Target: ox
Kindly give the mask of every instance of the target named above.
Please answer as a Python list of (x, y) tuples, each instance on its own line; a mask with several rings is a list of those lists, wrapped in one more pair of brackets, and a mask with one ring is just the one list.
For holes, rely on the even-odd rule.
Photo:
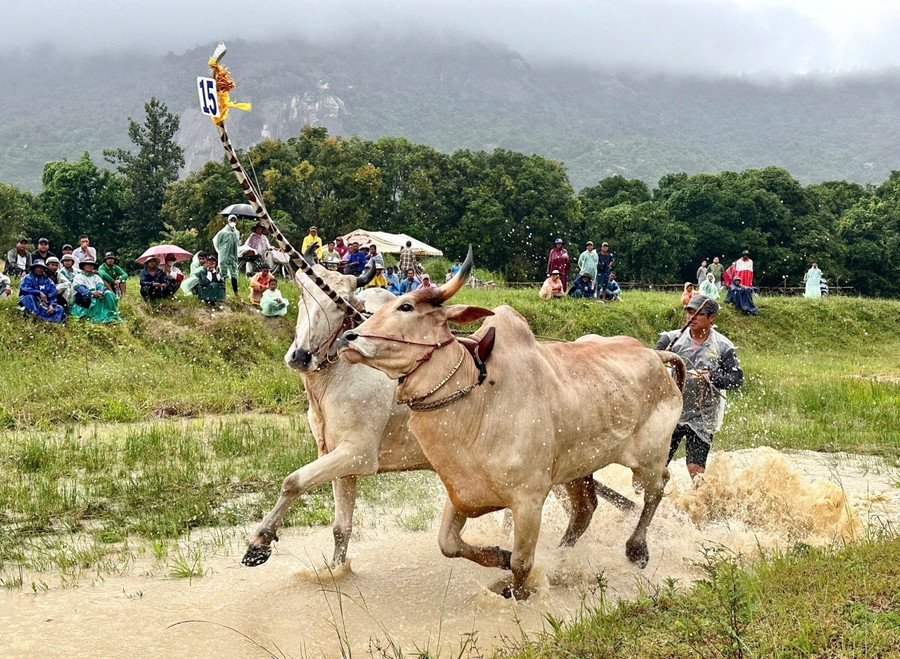
[[(336, 304), (305, 274), (298, 272), (296, 280), (302, 291), (294, 341), (284, 357), (288, 366), (299, 371), (307, 394), (309, 424), (318, 446), (319, 458), (290, 474), (283, 482), (277, 503), (259, 525), (242, 560), (243, 565), (258, 566), (271, 556), (271, 543), (277, 539), (277, 531), (289, 506), (298, 498), (313, 488), (332, 481), (335, 509), (333, 566), (345, 562), (352, 526), (357, 477), (395, 471), (433, 469), (408, 427), (409, 408), (395, 402), (396, 383), (376, 370), (337, 359), (337, 341), (350, 326), (347, 311)], [(354, 293), (374, 277), (374, 268), (361, 277), (338, 274), (317, 265), (312, 269), (353, 308), (370, 313), (396, 297), (383, 289), (369, 289)], [(596, 493), (622, 505), (619, 495), (592, 480), (569, 489), (570, 528), (562, 542), (569, 545), (574, 527), (584, 524), (596, 506)], [(303, 256), (309, 260), (313, 257), (310, 253)]]
[[(676, 355), (649, 350), (631, 337), (584, 336), (573, 343), (538, 343), (523, 317), (506, 305), (492, 311), (465, 305), (443, 306), (462, 286), (472, 265), (472, 249), (457, 277), (440, 287), (415, 291), (387, 303), (355, 330), (344, 333), (339, 355), (349, 363), (369, 366), (400, 382), (396, 396), (411, 407), (409, 426), (449, 493), (439, 533), (439, 547), (446, 557), (464, 557), (484, 566), (512, 569), (513, 583), (504, 589), (504, 596), (527, 597), (526, 579), (532, 567), (544, 502), (553, 485), (564, 484), (571, 494), (591, 481), (591, 473), (613, 462), (629, 467), (644, 489), (644, 505), (636, 529), (626, 543), (626, 557), (643, 568), (649, 560), (645, 533), (660, 501), (668, 475), (666, 464), (671, 434), (681, 414), (682, 395), (665, 364), (674, 365), (680, 384), (684, 377), (684, 365)], [(512, 552), (496, 547), (475, 547), (461, 538), (466, 519), (509, 508), (515, 526)], [(451, 333), (448, 322), (464, 324), (489, 316), (473, 339), (495, 329), (496, 345), (487, 364), (487, 378), (479, 385), (479, 369)], [(591, 520), (589, 513), (570, 523), (571, 543), (582, 534)]]

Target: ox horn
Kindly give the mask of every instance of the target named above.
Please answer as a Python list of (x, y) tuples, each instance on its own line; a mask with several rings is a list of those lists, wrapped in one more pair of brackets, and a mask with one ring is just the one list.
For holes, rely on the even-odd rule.
[(315, 265), (316, 247), (317, 243), (315, 241), (311, 242), (302, 256), (304, 260), (307, 264), (311, 265)]
[(373, 280), (375, 276), (376, 272), (376, 265), (373, 258), (370, 263), (370, 267), (361, 275), (356, 277), (357, 283), (357, 288), (363, 288)]
[(472, 269), (473, 263), (473, 251), (470, 243), (466, 258), (457, 274), (449, 281), (440, 286), (438, 303), (442, 303), (453, 297), (462, 287), (468, 279)]

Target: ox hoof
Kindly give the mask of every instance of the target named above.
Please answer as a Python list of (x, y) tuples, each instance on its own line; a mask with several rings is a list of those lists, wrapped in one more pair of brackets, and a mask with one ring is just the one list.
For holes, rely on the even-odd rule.
[(507, 578), (488, 587), (491, 591), (502, 596), (507, 599), (514, 599), (518, 601), (522, 601), (527, 600), (534, 591), (526, 586), (522, 586), (516, 587), (511, 578)]
[(271, 546), (267, 545), (263, 546), (258, 546), (251, 543), (241, 561), (243, 565), (253, 567), (261, 565), (269, 559), (272, 553)]
[(626, 545), (626, 555), (628, 559), (642, 569), (646, 568), (649, 560), (649, 551), (648, 553), (646, 542), (637, 542), (633, 543), (629, 541)]

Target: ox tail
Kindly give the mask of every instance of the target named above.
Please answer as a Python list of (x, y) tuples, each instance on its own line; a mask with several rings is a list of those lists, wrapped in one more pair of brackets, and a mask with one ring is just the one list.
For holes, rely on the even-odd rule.
[(686, 368), (682, 358), (673, 352), (665, 351), (656, 351), (662, 361), (667, 366), (674, 368), (674, 375), (676, 383), (680, 391), (683, 391), (686, 375)]

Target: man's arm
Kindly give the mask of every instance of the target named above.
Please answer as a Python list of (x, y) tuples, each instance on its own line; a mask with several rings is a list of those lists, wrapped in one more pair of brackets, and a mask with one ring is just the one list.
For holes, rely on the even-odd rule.
[(730, 349), (723, 354), (719, 359), (717, 369), (710, 374), (710, 379), (713, 385), (719, 389), (736, 389), (742, 385), (744, 376), (734, 349)]

